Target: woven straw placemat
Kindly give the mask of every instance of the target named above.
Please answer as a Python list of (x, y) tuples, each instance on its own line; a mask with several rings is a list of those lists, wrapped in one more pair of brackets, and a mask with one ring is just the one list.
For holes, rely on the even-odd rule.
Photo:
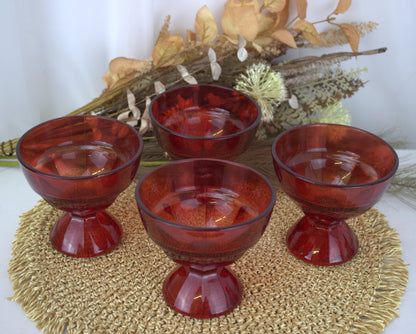
[(361, 217), (348, 221), (360, 241), (360, 250), (353, 260), (343, 265), (331, 267), (320, 267), (307, 264), (292, 256), (285, 245), (285, 234), (288, 229), (302, 214), (287, 197), (279, 192), (275, 208), (267, 230), (257, 245), (248, 251), (233, 267), (245, 287), (241, 304), (230, 314), (209, 320), (193, 319), (174, 312), (165, 304), (162, 294), (162, 283), (167, 274), (175, 265), (148, 237), (141, 223), (134, 198), (134, 182), (116, 201), (108, 210), (122, 222), (124, 235), (121, 244), (108, 255), (90, 259), (78, 259), (65, 256), (54, 250), (49, 241), (49, 231), (61, 213), (41, 200), (32, 210), (23, 214), (13, 245), (9, 273), (14, 292), (13, 300), (19, 303), (28, 316), (41, 329), (48, 333), (112, 333), (363, 333), (376, 333), (382, 331), (395, 315), (407, 284), (407, 270), (401, 258), (401, 244), (398, 236), (376, 209), (372, 209)]

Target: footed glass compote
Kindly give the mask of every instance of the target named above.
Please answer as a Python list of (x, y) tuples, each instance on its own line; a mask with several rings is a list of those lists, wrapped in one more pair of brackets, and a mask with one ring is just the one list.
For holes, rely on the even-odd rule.
[(358, 242), (356, 236), (347, 224), (345, 220), (363, 213), (374, 205), (381, 197), (387, 188), (398, 167), (398, 158), (396, 153), (385, 141), (370, 133), (354, 127), (332, 124), (310, 124), (293, 128), (276, 137), (272, 147), (272, 153), (276, 175), (281, 187), (303, 210), (304, 216), (287, 232), (287, 246), (293, 254), (302, 260), (313, 264), (327, 266), (345, 263), (354, 257), (358, 249)]
[(164, 250), (168, 257), (180, 265), (169, 274), (163, 285), (163, 294), (168, 305), (175, 310), (189, 316), (199, 318), (211, 318), (228, 313), (238, 305), (242, 297), (242, 287), (240, 281), (227, 266), (239, 259), (247, 249), (255, 245), (265, 230), (270, 218), (275, 201), (275, 191), (267, 179), (252, 169), (233, 162), (213, 159), (187, 159), (169, 163), (152, 171), (141, 179), (136, 189), (136, 199), (145, 229), (152, 240)]
[(210, 158), (233, 159), (245, 151), (253, 140), (261, 118), (261, 112), (254, 100), (242, 93), (229, 88), (213, 85), (189, 85), (172, 89), (157, 96), (150, 105), (149, 111), (155, 134), (160, 145), (173, 159), (194, 158)]
[(143, 147), (143, 141), (135, 129), (124, 123), (110, 118), (94, 116), (73, 116), (51, 120), (34, 127), (23, 135), (17, 146), (17, 156), (26, 178), (33, 189), (51, 205), (66, 212), (55, 224), (50, 234), (51, 243), (56, 250), (73, 257), (94, 257), (109, 252), (119, 243), (122, 233), (121, 228), (114, 218), (104, 211), (132, 181), (137, 171)]

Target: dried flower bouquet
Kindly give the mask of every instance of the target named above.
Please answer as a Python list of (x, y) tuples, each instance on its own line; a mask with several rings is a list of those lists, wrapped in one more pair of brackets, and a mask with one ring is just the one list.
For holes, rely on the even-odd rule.
[[(385, 52), (385, 48), (358, 53), (359, 38), (375, 29), (376, 23), (338, 23), (338, 17), (349, 9), (352, 0), (340, 0), (334, 4), (335, 9), (324, 19), (314, 22), (307, 21), (308, 0), (296, 0), (296, 13), (290, 13), (290, 0), (227, 0), (220, 22), (223, 33), (219, 34), (219, 26), (208, 7), (204, 6), (196, 13), (194, 31), (188, 30), (185, 38), (179, 34), (173, 34), (169, 31), (170, 17), (166, 18), (154, 47), (151, 58), (141, 60), (119, 57), (111, 61), (103, 79), (107, 87), (98, 98), (69, 114), (95, 114), (118, 118), (134, 126), (145, 136), (151, 136), (151, 126), (146, 109), (154, 96), (165, 89), (180, 85), (199, 83), (214, 83), (242, 90), (256, 99), (264, 114), (258, 138), (266, 138), (292, 126), (311, 122), (331, 122), (348, 124), (350, 120), (349, 113), (342, 107), (341, 100), (354, 94), (364, 83), (359, 76), (362, 69), (346, 71), (339, 66), (341, 62), (360, 55), (369, 55)], [(279, 58), (290, 48), (309, 47), (326, 47), (348, 43), (353, 51), (283, 61)], [(1, 143), (2, 158), (13, 156), (18, 138)], [(319, 33), (316, 26), (324, 21), (334, 28)]]

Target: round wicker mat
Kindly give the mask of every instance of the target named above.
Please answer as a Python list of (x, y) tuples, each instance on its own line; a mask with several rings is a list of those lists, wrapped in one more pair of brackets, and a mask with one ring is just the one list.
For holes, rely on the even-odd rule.
[(231, 314), (209, 320), (193, 319), (176, 313), (165, 304), (161, 289), (163, 280), (174, 265), (156, 245), (147, 236), (140, 220), (134, 198), (134, 183), (117, 200), (108, 210), (122, 222), (124, 235), (121, 243), (111, 254), (91, 259), (77, 259), (64, 256), (53, 249), (49, 241), (49, 231), (61, 213), (41, 200), (37, 206), (22, 215), (12, 250), (13, 255), (9, 265), (9, 273), (15, 294), (11, 299), (17, 301), (39, 328), (49, 333), (94, 333), (327, 333), (378, 333), (394, 318), (407, 284), (407, 270), (401, 258), (401, 246), (399, 238), (376, 209), (372, 209), (361, 217), (350, 220), (350, 225), (357, 235), (360, 242), (360, 250), (356, 257), (347, 264), (331, 267), (320, 267), (307, 264), (291, 255), (285, 245), (285, 234), (289, 226), (302, 214), (287, 197), (279, 192), (274, 212), (266, 232), (258, 244), (247, 252), (233, 267), (244, 285), (244, 295), (241, 303)]

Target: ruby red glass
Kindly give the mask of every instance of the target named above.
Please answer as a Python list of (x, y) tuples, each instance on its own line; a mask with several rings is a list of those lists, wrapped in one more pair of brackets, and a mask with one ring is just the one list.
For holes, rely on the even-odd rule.
[(66, 212), (55, 224), (50, 234), (50, 241), (55, 249), (67, 255), (75, 257), (91, 257), (108, 253), (120, 242), (122, 231), (116, 220), (105, 211), (134, 178), (138, 168), (143, 147), (143, 141), (135, 129), (126, 124), (110, 118), (94, 116), (73, 116), (51, 120), (36, 126), (23, 135), (17, 146), (17, 156), (25, 176), (31, 187), (51, 205)]
[(275, 201), (275, 191), (267, 179), (252, 169), (230, 161), (211, 159), (186, 159), (169, 163), (155, 169), (141, 179), (136, 189), (136, 199), (145, 229), (153, 241), (164, 250), (168, 257), (180, 265), (168, 275), (163, 284), (163, 294), (168, 305), (178, 312), (195, 318), (211, 318), (230, 312), (238, 305), (242, 297), (242, 287), (240, 281), (227, 266), (239, 259), (247, 249), (255, 245), (266, 229)]
[(212, 85), (192, 85), (174, 88), (159, 95), (152, 101), (149, 111), (155, 135), (161, 147), (174, 159), (193, 158), (211, 158), (232, 159), (244, 152), (253, 140), (261, 118), (261, 112), (254, 100), (242, 93), (229, 88)]
[(358, 249), (358, 242), (356, 236), (347, 224), (345, 220), (363, 213), (374, 205), (381, 197), (387, 188), (398, 167), (398, 158), (396, 153), (385, 141), (370, 133), (354, 127), (332, 124), (311, 124), (293, 128), (276, 137), (272, 147), (272, 153), (276, 175), (281, 187), (303, 210), (304, 216), (287, 232), (287, 246), (293, 254), (302, 260), (313, 264), (327, 266), (345, 263), (354, 257)]

